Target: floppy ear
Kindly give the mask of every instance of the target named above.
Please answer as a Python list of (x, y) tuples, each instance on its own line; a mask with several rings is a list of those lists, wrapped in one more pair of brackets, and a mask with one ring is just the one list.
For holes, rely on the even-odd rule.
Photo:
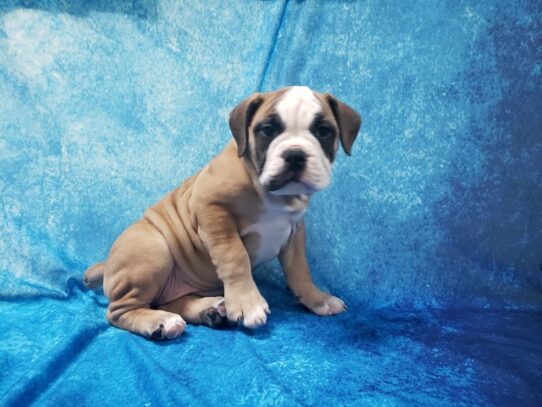
[(263, 102), (263, 96), (259, 93), (254, 93), (235, 107), (231, 112), (229, 118), (229, 124), (232, 134), (235, 139), (237, 144), (239, 158), (247, 153), (248, 140), (248, 129), (257, 110)]
[(350, 157), (352, 146), (358, 134), (361, 124), (361, 119), (360, 115), (347, 105), (338, 100), (332, 94), (325, 94), (327, 101), (330, 106), (339, 127), (340, 138), (342, 146), (346, 154)]

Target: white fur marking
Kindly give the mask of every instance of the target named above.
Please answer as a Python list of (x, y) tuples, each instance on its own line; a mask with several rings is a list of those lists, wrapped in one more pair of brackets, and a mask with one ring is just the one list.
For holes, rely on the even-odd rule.
[(312, 122), (316, 114), (322, 111), (320, 103), (314, 94), (312, 90), (307, 87), (295, 86), (285, 93), (277, 104), (276, 109), (281, 118), (284, 122), (288, 132), (296, 133), (307, 130)]
[(304, 210), (293, 214), (285, 212), (273, 211), (265, 211), (257, 222), (245, 228), (241, 233), (241, 237), (254, 233), (258, 234), (260, 238), (257, 254), (253, 254), (253, 267), (271, 260), (277, 257), (281, 249), (287, 242), (297, 223), (304, 214)]

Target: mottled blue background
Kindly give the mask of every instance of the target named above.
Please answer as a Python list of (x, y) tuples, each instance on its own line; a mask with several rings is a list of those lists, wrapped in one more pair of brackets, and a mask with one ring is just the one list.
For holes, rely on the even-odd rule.
[[(246, 1), (0, 1), (0, 332), (0, 404), (81, 405), (463, 405), (537, 405), (542, 397), (542, 9), (541, 1)], [(104, 258), (115, 237), (151, 204), (207, 162), (230, 140), (226, 116), (235, 104), (255, 90), (271, 90), (296, 83), (332, 93), (361, 112), (365, 121), (351, 158), (339, 155), (331, 188), (315, 197), (307, 217), (309, 259), (319, 285), (348, 301), (348, 313), (327, 320), (304, 312), (287, 291), (276, 263), (259, 268), (255, 276), (273, 311), (268, 326), (253, 333), (239, 330), (216, 331), (194, 326), (179, 341), (154, 343), (113, 328), (104, 319), (106, 302), (102, 294), (86, 291), (79, 282), (85, 267)]]

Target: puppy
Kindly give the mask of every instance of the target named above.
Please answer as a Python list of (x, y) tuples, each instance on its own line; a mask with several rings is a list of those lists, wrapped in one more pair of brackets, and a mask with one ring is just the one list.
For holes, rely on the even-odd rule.
[(220, 326), (232, 321), (254, 329), (266, 323), (269, 306), (260, 293), (252, 277), (252, 268), (278, 257), (284, 271), (288, 285), (298, 300), (311, 311), (322, 316), (338, 314), (346, 309), (343, 301), (318, 289), (312, 282), (305, 252), (305, 228), (303, 219), (310, 197), (328, 186), (339, 143), (349, 156), (361, 124), (361, 118), (355, 111), (329, 94), (317, 93), (306, 87), (291, 87), (268, 93), (255, 93), (239, 104), (230, 114), (229, 123), (234, 139), (206, 166), (147, 210), (141, 219), (124, 231), (114, 243), (106, 260), (89, 268), (84, 275), (85, 284), (92, 289), (102, 285), (109, 302), (106, 318), (115, 326), (152, 339), (172, 339), (182, 334), (187, 323)]

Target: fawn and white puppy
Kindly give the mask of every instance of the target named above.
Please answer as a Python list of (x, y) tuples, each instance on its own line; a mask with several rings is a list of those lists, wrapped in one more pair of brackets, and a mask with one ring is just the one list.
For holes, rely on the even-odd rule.
[(361, 118), (355, 111), (329, 94), (317, 93), (306, 87), (290, 87), (269, 93), (255, 93), (239, 104), (230, 114), (229, 124), (234, 138), (210, 163), (146, 211), (143, 217), (123, 232), (114, 243), (106, 260), (91, 267), (85, 272), (84, 281), (91, 289), (102, 285), (109, 302), (107, 318), (113, 325), (153, 339), (170, 339), (180, 336), (188, 323), (218, 326), (233, 321), (252, 329), (266, 323), (269, 306), (260, 293), (252, 277), (252, 268), (278, 257), (286, 276), (287, 284), (301, 303), (317, 315), (333, 315), (346, 310), (343, 301), (320, 290), (313, 284), (305, 254), (305, 229), (303, 219), (311, 195), (327, 187), (330, 181), (332, 166), (340, 143), (349, 156), (361, 124)]

